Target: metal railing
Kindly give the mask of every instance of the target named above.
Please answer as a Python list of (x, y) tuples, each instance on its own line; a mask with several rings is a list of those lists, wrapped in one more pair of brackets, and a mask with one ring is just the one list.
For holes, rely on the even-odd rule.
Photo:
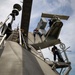
[(6, 37), (6, 33), (2, 38), (0, 42), (0, 46), (1, 46), (5, 39)]
[(1, 50), (4, 46), (4, 41), (6, 37), (6, 33), (3, 37), (3, 35), (0, 35), (0, 48)]
[[(69, 62), (69, 61), (68, 57), (66, 53), (67, 49), (71, 47), (66, 48), (65, 44), (64, 43), (60, 43), (60, 49), (61, 47), (63, 54), (64, 52), (65, 60), (68, 64)], [(64, 75), (69, 75), (69, 73), (72, 68), (71, 69), (71, 64), (69, 64), (67, 68), (66, 70), (65, 68)]]

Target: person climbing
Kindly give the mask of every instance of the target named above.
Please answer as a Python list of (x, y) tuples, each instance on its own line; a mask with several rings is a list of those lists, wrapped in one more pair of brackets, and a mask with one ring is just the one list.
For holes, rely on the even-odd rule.
[(53, 46), (52, 50), (54, 57), (54, 61), (56, 61), (56, 56), (58, 56), (58, 61), (63, 62), (64, 62), (64, 61), (59, 51), (58, 52), (58, 48), (55, 46)]
[(35, 37), (37, 33), (41, 38), (42, 35), (37, 28), (35, 29), (34, 29), (33, 33), (34, 37)]

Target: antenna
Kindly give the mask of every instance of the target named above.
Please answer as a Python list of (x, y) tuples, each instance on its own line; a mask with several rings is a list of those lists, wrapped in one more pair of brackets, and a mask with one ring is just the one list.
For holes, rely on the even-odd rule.
[(53, 18), (55, 16), (59, 17), (61, 19), (68, 20), (69, 16), (61, 15), (52, 14), (42, 13), (41, 17), (48, 18)]

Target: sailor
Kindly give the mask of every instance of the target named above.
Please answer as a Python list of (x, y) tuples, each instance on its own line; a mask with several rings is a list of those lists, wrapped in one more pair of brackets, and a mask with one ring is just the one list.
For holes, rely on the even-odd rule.
[(40, 39), (42, 35), (37, 28), (35, 30), (34, 28), (33, 34), (35, 39), (35, 37), (37, 33), (40, 37)]
[(55, 46), (53, 46), (52, 50), (54, 57), (54, 61), (56, 61), (56, 56), (58, 56), (58, 61), (63, 62), (64, 62), (64, 61), (59, 51), (58, 52), (58, 48)]
[(58, 18), (57, 16), (53, 16), (53, 18), (49, 19), (49, 27), (51, 27), (54, 23), (55, 22), (59, 19)]

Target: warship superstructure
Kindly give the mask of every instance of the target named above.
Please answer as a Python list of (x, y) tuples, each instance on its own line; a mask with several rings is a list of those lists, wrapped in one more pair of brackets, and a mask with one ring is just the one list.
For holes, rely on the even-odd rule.
[[(64, 19), (64, 20), (68, 20), (69, 16), (62, 15), (58, 15), (46, 13), (41, 13), (41, 17), (40, 21), (35, 29), (37, 29), (37, 33), (36, 31), (35, 33), (27, 31), (29, 30), (29, 25), (31, 13), (31, 9), (33, 2), (32, 4), (32, 0), (23, 0), (23, 7), (21, 8), (22, 7), (18, 4), (14, 4), (13, 7), (13, 9), (11, 13), (9, 14), (12, 18), (10, 22), (10, 24), (9, 22), (7, 26), (6, 24), (7, 20), (9, 20), (8, 16), (3, 24), (1, 21), (0, 26), (1, 31), (0, 40), (0, 75), (69, 75), (69, 73), (71, 69), (71, 63), (68, 58), (66, 52), (66, 50), (69, 48), (66, 48), (65, 44), (62, 43), (61, 39), (59, 39), (60, 32), (62, 27), (63, 27), (63, 24), (61, 20)], [(61, 49), (61, 53), (59, 49), (60, 54), (64, 61), (65, 62), (57, 61), (52, 61), (48, 58), (44, 58), (42, 53), (41, 49), (52, 47), (52, 46), (59, 44)], [(20, 11), (22, 11), (22, 16), (21, 23), (20, 27), (15, 28), (17, 29), (12, 30), (12, 26), (13, 22), (14, 21), (16, 20), (16, 16), (18, 16)], [(53, 19), (53, 18), (56, 19), (50, 27), (48, 31), (45, 30), (46, 25), (47, 23), (46, 18)], [(39, 50), (40, 52), (37, 51)], [(64, 59), (63, 57), (64, 54)]]

